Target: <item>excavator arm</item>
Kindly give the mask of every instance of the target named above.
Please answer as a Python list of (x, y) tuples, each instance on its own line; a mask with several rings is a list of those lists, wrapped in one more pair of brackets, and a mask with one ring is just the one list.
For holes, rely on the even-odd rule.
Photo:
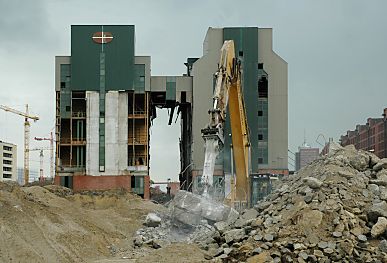
[(208, 195), (208, 191), (212, 184), (216, 158), (223, 147), (224, 143), (224, 125), (228, 105), (231, 125), (233, 153), (235, 163), (236, 173), (235, 188), (233, 178), (232, 185), (231, 199), (239, 201), (248, 202), (249, 196), (249, 180), (248, 180), (250, 161), (250, 143), (242, 89), (241, 84), (241, 66), (240, 62), (235, 56), (234, 42), (231, 40), (225, 41), (221, 49), (221, 54), (218, 69), (215, 76), (216, 80), (213, 99), (213, 107), (209, 111), (210, 117), (210, 121), (207, 127), (201, 130), (203, 138), (205, 142), (205, 160), (203, 169), (202, 182), (204, 186), (204, 195)]

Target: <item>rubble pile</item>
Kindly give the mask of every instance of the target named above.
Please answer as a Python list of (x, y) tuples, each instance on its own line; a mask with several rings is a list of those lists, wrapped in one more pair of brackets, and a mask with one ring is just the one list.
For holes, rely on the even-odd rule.
[(247, 210), (235, 220), (225, 222), (221, 221), (214, 224), (216, 231), (197, 241), (201, 247), (207, 251), (207, 258), (217, 262), (360, 262), (387, 262), (387, 159), (381, 159), (370, 153), (363, 151), (358, 151), (352, 146), (342, 147), (334, 144), (329, 154), (317, 160), (297, 173), (283, 180), (282, 184), (264, 200), (260, 202), (252, 209)]

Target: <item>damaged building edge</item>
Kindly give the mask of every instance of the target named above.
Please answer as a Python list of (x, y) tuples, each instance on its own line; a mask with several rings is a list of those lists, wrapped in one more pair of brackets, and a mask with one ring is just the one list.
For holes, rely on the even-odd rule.
[[(188, 58), (186, 63), (187, 73), (182, 76), (151, 76), (151, 56), (135, 56), (134, 43), (134, 26), (75, 25), (71, 27), (71, 56), (57, 56), (55, 66), (56, 112), (56, 183), (71, 188), (76, 191), (121, 188), (129, 189), (145, 198), (149, 198), (149, 166), (150, 162), (149, 147), (149, 129), (153, 120), (156, 116), (156, 107), (170, 109), (169, 125), (177, 117), (181, 118), (180, 151), (180, 171), (179, 178), (181, 189), (194, 190), (200, 187), (199, 180), (204, 159), (203, 142), (199, 131), (207, 124), (208, 118), (207, 111), (210, 107), (212, 94), (213, 74), (216, 70), (223, 34), (236, 36), (232, 33), (225, 33), (228, 29), (209, 28), (204, 43), (203, 58)], [(272, 29), (238, 28), (229, 31), (240, 30), (249, 44), (240, 47), (241, 51), (254, 56), (246, 68), (253, 79), (265, 75), (268, 87), (266, 98), (258, 98), (246, 105), (248, 111), (254, 111), (259, 128), (251, 127), (252, 134), (261, 134), (254, 145), (256, 163), (254, 173), (270, 171), (287, 175), (287, 63), (272, 51)], [(225, 180), (225, 174), (230, 174), (229, 147), (218, 161), (216, 173), (220, 182)], [(258, 90), (258, 83), (252, 82), (250, 89)]]

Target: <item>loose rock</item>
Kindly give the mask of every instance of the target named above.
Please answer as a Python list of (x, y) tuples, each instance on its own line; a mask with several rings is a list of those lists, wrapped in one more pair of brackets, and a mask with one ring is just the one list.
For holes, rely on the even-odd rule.
[(377, 223), (372, 227), (371, 232), (372, 237), (377, 237), (383, 234), (387, 229), (387, 219), (384, 217), (379, 217)]

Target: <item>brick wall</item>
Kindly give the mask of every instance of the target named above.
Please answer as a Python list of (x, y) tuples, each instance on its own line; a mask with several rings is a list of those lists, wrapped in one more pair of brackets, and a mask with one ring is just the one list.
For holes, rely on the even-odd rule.
[[(74, 192), (77, 192), (87, 190), (104, 190), (121, 189), (123, 188), (129, 191), (131, 190), (131, 175), (121, 175), (119, 176), (72, 176), (73, 182), (72, 180), (73, 186), (72, 188)], [(144, 180), (144, 199), (150, 200), (150, 177), (145, 175)], [(56, 176), (53, 182), (57, 185), (60, 185), (60, 176)]]

